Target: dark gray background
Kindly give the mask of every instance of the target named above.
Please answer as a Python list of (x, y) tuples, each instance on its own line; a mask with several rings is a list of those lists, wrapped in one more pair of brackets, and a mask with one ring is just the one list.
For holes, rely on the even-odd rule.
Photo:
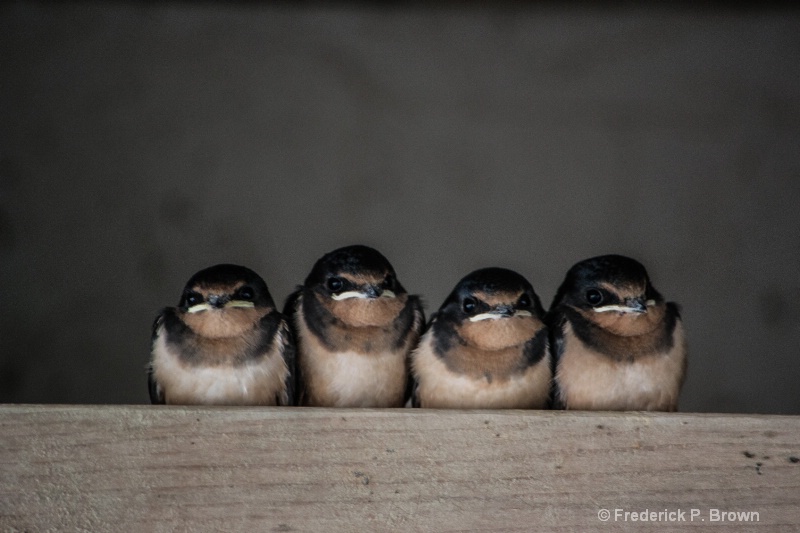
[(152, 320), (162, 306), (176, 304), (184, 282), (198, 269), (220, 262), (244, 263), (262, 274), (279, 304), (322, 253), (349, 243), (377, 246), (394, 264), (402, 283), (435, 310), (458, 279), (475, 268), (494, 265), (514, 268), (530, 279), (547, 306), (567, 269), (578, 260), (610, 251), (631, 255), (646, 264), (657, 289), (682, 305), (690, 343), (690, 370), (680, 408), (687, 411), (800, 413), (800, 271), (800, 18), (797, 11), (716, 6), (694, 9), (594, 7), (581, 4), (412, 6), (249, 4), (15, 4), (0, 9), (0, 402), (147, 402), (145, 370)]

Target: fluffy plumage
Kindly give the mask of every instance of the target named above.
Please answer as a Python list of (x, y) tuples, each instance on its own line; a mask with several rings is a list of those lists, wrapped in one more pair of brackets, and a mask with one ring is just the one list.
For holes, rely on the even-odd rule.
[(294, 342), (287, 323), (282, 314), (277, 311), (265, 281), (251, 270), (237, 265), (221, 264), (199, 271), (187, 282), (177, 306), (165, 308), (154, 322), (148, 378), (151, 403), (241, 405), (292, 405), (294, 393)]
[(299, 405), (345, 407), (401, 407), (405, 400), (408, 376), (408, 354), (417, 342), (425, 319), (419, 298), (408, 293), (397, 279), (394, 269), (386, 258), (376, 250), (365, 246), (357, 245), (334, 250), (318, 260), (303, 284), (288, 298), (285, 308), (297, 340)]
[(433, 317), (417, 348), (412, 355), (412, 369), (415, 382), (412, 403), (416, 407), (449, 408), (542, 408), (546, 406), (550, 389), (551, 373), (547, 328), (543, 322), (544, 312), (539, 299), (529, 282), (515, 271), (499, 268), (486, 268), (471, 273), (460, 281)]
[(665, 300), (653, 286), (643, 265), (630, 258), (617, 255), (605, 255), (579, 262), (569, 270), (552, 303), (547, 319), (551, 332), (555, 367), (553, 397), (553, 408), (592, 410), (644, 410), (677, 411), (679, 393), (684, 381), (687, 361), (685, 336), (678, 306)]

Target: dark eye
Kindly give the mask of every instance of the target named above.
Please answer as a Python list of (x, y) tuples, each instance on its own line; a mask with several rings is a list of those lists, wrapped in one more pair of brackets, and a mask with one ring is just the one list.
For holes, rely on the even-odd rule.
[(338, 292), (343, 288), (344, 284), (343, 279), (336, 277), (332, 277), (328, 279), (326, 284), (329, 291), (334, 292)]
[(530, 307), (531, 303), (531, 299), (529, 295), (525, 294), (523, 294), (519, 299), (517, 305), (517, 306), (521, 308), (525, 308)]
[(585, 298), (588, 303), (593, 306), (599, 305), (603, 300), (603, 295), (600, 290), (594, 289), (588, 289), (585, 294)]
[(477, 305), (476, 300), (470, 297), (468, 297), (463, 300), (462, 306), (464, 313), (471, 313), (475, 311)]
[(198, 304), (202, 303), (204, 299), (202, 295), (196, 292), (192, 291), (186, 295), (185, 299), (187, 307), (191, 307)]
[(395, 289), (396, 281), (395, 277), (392, 274), (388, 274), (385, 279), (382, 285), (384, 289), (393, 290)]
[(238, 291), (238, 297), (243, 300), (252, 300), (254, 297), (254, 291), (252, 287), (246, 286), (242, 286)]

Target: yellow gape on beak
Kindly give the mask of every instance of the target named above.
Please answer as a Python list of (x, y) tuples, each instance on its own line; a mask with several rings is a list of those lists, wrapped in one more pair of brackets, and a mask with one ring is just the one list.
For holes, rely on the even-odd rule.
[(231, 300), (224, 305), (224, 307), (229, 308), (251, 308), (255, 307), (254, 302), (243, 300)]
[[(375, 297), (365, 292), (359, 291), (348, 291), (339, 294), (335, 294), (331, 295), (331, 298), (337, 301), (353, 298), (368, 299)], [(384, 290), (379, 297), (382, 298), (395, 298), (396, 294), (390, 290)]]
[(637, 306), (615, 305), (610, 305), (594, 308), (593, 310), (598, 313), (611, 312), (617, 312), (623, 314), (640, 314), (648, 312), (646, 308), (654, 306), (656, 302), (652, 299), (646, 301), (644, 307), (641, 306), (641, 303), (637, 303)]
[(188, 313), (196, 313), (212, 309), (212, 306), (208, 303), (203, 303), (199, 304), (189, 307), (187, 310)]
[(529, 317), (533, 316), (531, 312), (526, 310), (516, 310), (512, 315), (505, 314), (498, 312), (494, 312), (482, 313), (468, 318), (470, 321), (475, 322), (489, 319), (494, 320), (502, 318), (521, 317)]
[[(230, 300), (223, 305), (223, 307), (228, 308), (251, 308), (256, 307), (254, 303), (250, 301), (240, 300)], [(187, 312), (192, 314), (213, 309), (218, 307), (206, 302), (192, 306), (187, 309)]]
[(370, 297), (366, 293), (358, 291), (348, 291), (340, 294), (335, 294), (331, 295), (332, 299), (339, 301), (342, 300), (354, 298), (366, 299)]

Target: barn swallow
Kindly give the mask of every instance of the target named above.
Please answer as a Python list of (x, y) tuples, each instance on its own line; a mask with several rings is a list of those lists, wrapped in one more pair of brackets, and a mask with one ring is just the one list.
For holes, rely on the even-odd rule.
[(630, 258), (617, 255), (606, 255), (579, 262), (570, 269), (557, 292), (547, 317), (551, 332), (555, 366), (553, 408), (588, 410), (638, 410), (677, 411), (679, 393), (685, 377), (687, 362), (685, 337), (678, 306), (665, 300), (653, 286), (643, 265)]
[(409, 295), (397, 279), (394, 269), (386, 258), (376, 250), (365, 246), (357, 245), (338, 249), (326, 254), (317, 261), (304, 283), (287, 300), (285, 314), (290, 317), (297, 343), (299, 405), (345, 407), (402, 407), (406, 396), (408, 373), (408, 354), (416, 344), (424, 323), (422, 304), (417, 296)]
[(544, 310), (531, 284), (520, 274), (504, 268), (486, 268), (470, 273), (459, 282), (432, 319), (417, 348), (412, 354), (412, 369), (415, 382), (411, 406), (427, 408), (545, 408), (549, 400), (552, 372), (548, 344), (548, 331), (544, 323)]
[(221, 264), (199, 271), (187, 282), (177, 307), (166, 307), (157, 318), (153, 327), (151, 359), (148, 370), (151, 403), (242, 405), (291, 405), (294, 394), (294, 344), (288, 324), (281, 313), (276, 310), (273, 300), (263, 279), (250, 269), (238, 265)]

